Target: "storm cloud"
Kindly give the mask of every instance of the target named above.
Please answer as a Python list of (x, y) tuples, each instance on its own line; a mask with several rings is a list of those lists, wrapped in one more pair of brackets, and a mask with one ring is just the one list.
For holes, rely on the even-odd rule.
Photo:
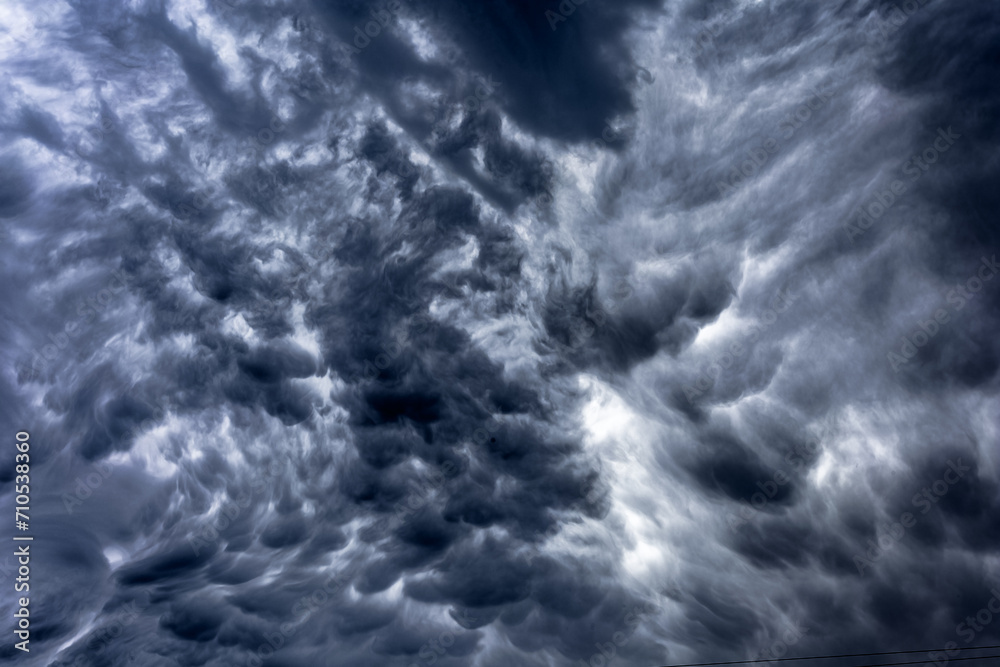
[[(647, 0), (393, 0), (106, 0), (45, 5), (13, 1), (0, 18), (0, 230), (4, 438), (31, 433), (31, 591), (15, 594), (16, 559), (0, 554), (5, 619), (30, 592), (31, 652), (16, 649), (10, 620), (0, 656), (24, 665), (318, 665), (459, 666), (648, 665), (1000, 644), (1000, 624), (979, 621), (1000, 578), (998, 190), (1000, 5), (933, 1)], [(15, 508), (14, 448), (7, 446), (0, 481), (4, 507)]]

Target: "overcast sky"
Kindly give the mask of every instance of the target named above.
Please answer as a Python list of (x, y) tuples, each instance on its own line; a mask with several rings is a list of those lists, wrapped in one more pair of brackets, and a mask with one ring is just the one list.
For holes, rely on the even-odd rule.
[(1000, 516), (1000, 224), (1000, 4), (988, 1), (580, 0), (8, 0), (0, 11), (0, 422), (3, 426), (2, 507), (14, 513), (14, 433), (31, 433), (31, 653), (14, 649), (15, 557), (0, 554), (2, 657), (23, 665), (509, 667), (649, 665), (854, 652), (1000, 644)]

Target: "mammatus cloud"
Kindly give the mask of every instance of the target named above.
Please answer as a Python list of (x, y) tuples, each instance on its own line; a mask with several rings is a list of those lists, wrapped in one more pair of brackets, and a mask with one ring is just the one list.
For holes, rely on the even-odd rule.
[(30, 588), (17, 592), (20, 562), (0, 554), (4, 618), (29, 609), (30, 651), (9, 631), (0, 655), (27, 665), (652, 665), (996, 644), (998, 513), (997, 312), (997, 57), (1000, 11), (989, 3), (720, 1), (522, 2), (215, 1), (115, 2), (9, 6), (0, 20), (3, 101), (0, 105), (0, 247), (3, 253), (3, 412), (8, 442), (31, 441), (0, 478), (6, 507), (21, 506), (18, 474), (29, 476), (30, 540)]

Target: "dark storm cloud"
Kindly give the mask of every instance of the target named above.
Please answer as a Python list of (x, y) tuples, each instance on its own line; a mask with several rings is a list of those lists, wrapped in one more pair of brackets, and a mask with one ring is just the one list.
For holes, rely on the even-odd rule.
[[(15, 7), (7, 20), (20, 51), (7, 55), (0, 190), (4, 286), (3, 422), (32, 432), (32, 526), (45, 583), (32, 584), (32, 654), (1, 649), (28, 664), (312, 665), (330, 659), (344, 665), (647, 664), (937, 646), (962, 636), (995, 643), (1000, 625), (962, 621), (988, 603), (999, 534), (996, 433), (998, 283), (978, 273), (996, 254), (995, 196), (997, 8), (934, 3), (653, 2), (350, 2), (99, 3), (24, 22)], [(958, 135), (946, 151), (936, 146), (941, 131)]]
[(64, 146), (65, 139), (55, 117), (41, 109), (27, 107), (23, 107), (21, 111), (21, 132), (26, 135), (55, 150), (61, 150)]
[[(426, 21), (434, 36), (460, 53), (460, 64), (504, 83), (503, 106), (517, 122), (536, 132), (561, 139), (575, 141), (599, 137), (606, 121), (617, 115), (628, 114), (633, 108), (627, 70), (634, 69), (625, 41), (625, 31), (643, 11), (655, 10), (659, 4), (650, 0), (636, 0), (623, 3), (590, 3), (578, 9), (569, 25), (553, 32), (544, 13), (549, 7), (525, 0), (510, 2), (493, 1), (472, 5), (455, 0), (441, 3), (404, 2), (402, 12)], [(412, 53), (389, 31), (378, 36), (356, 56), (364, 71), (380, 77), (391, 69), (399, 79), (428, 67), (414, 64)], [(342, 42), (351, 43), (372, 18), (371, 12), (382, 10), (380, 5), (360, 1), (317, 5), (317, 10), (332, 16)]]
[[(500, 107), (522, 126), (559, 140), (580, 141), (599, 138), (612, 118), (630, 113), (633, 108), (629, 86), (638, 70), (624, 44), (624, 32), (633, 22), (628, 6), (594, 5), (593, 11), (581, 12), (575, 29), (551, 33), (542, 9), (531, 3), (488, 3), (473, 9), (460, 2), (424, 6), (418, 3), (375, 5), (360, 1), (315, 6), (341, 44), (330, 47), (348, 55), (348, 61), (359, 70), (358, 87), (380, 98), (395, 121), (419, 143), (429, 145), (443, 166), (458, 174), (489, 201), (508, 212), (519, 203), (548, 192), (551, 178), (543, 156), (504, 138), (503, 120), (489, 108)], [(399, 24), (403, 17), (416, 19), (431, 31), (445, 57), (424, 61), (400, 36)], [(443, 93), (434, 99), (415, 97), (403, 88), (416, 82)], [(481, 169), (475, 168), (470, 151), (481, 145), (485, 158)], [(463, 116), (459, 128), (448, 128), (448, 117), (456, 112)], [(654, 9), (656, 2), (635, 2), (635, 8)], [(517, 52), (510, 50), (513, 43), (520, 44)]]
[[(929, 407), (953, 386), (995, 386), (994, 354), (982, 333), (994, 329), (995, 297), (983, 281), (974, 300), (965, 285), (993, 250), (985, 220), (963, 215), (979, 233), (965, 233), (961, 219), (926, 214), (927, 207), (949, 212), (971, 211), (969, 205), (937, 195), (956, 187), (964, 175), (988, 172), (962, 155), (960, 145), (923, 177), (911, 196), (863, 250), (810, 247), (791, 241), (786, 217), (807, 215), (834, 182), (846, 184), (884, 164), (886, 177), (933, 144), (938, 131), (974, 114), (975, 151), (996, 145), (985, 113), (954, 108), (950, 88), (976, 90), (966, 99), (972, 109), (995, 105), (995, 90), (977, 83), (973, 62), (991, 62), (987, 46), (998, 22), (976, 10), (955, 13), (927, 4), (907, 19), (884, 50), (876, 79), (897, 95), (901, 75), (914, 77), (912, 86), (926, 96), (907, 120), (908, 133), (894, 133), (886, 126), (862, 139), (856, 132), (861, 116), (836, 129), (829, 114), (843, 111), (842, 99), (796, 131), (795, 144), (787, 158), (777, 151), (768, 167), (788, 172), (789, 163), (803, 168), (796, 151), (833, 165), (823, 178), (814, 174), (813, 202), (803, 198), (785, 174), (781, 194), (767, 200), (768, 180), (749, 183), (758, 198), (746, 203), (771, 211), (767, 227), (753, 210), (742, 231), (774, 248), (784, 241), (796, 255), (772, 282), (787, 284), (794, 298), (788, 312), (767, 320), (751, 339), (739, 334), (712, 340), (706, 354), (690, 359), (709, 381), (688, 403), (678, 389), (677, 369), (664, 372), (662, 388), (695, 424), (686, 428), (698, 453), (692, 453), (694, 480), (715, 496), (729, 496), (749, 509), (755, 493), (761, 508), (727, 540), (738, 555), (763, 570), (806, 573), (818, 566), (848, 582), (859, 576), (851, 560), (905, 511), (894, 500), (898, 492), (912, 511), (913, 480), (908, 481), (894, 468), (878, 472), (845, 451), (842, 428), (826, 424), (820, 450), (776, 478), (783, 456), (811, 435), (768, 426), (755, 416), (800, 425), (848, 409), (856, 432), (896, 433), (901, 441), (886, 451), (917, 468), (929, 483), (943, 473), (931, 463), (963, 419), (956, 416), (975, 409), (953, 399), (948, 407)], [(996, 494), (979, 490), (982, 481), (995, 479), (995, 438), (978, 431), (963, 455), (965, 460), (990, 461), (990, 472), (975, 474), (973, 501), (965, 501), (964, 484), (953, 486), (940, 501), (940, 518), (923, 520), (895, 546), (895, 559), (881, 561), (869, 575), (885, 583), (879, 596), (862, 598), (876, 620), (875, 627), (863, 627), (856, 612), (841, 614), (841, 631), (855, 636), (851, 646), (912, 646), (920, 631), (932, 632), (941, 645), (955, 634), (925, 621), (917, 614), (898, 615), (901, 608), (927, 608), (934, 596), (925, 580), (932, 568), (956, 586), (976, 588), (984, 567), (961, 568), (957, 561), (976, 562), (980, 549), (942, 527), (956, 525), (943, 504), (962, 502), (972, 513), (984, 512), (983, 500)], [(733, 8), (699, 59), (716, 58), (710, 67), (726, 74), (737, 67), (728, 59), (758, 50), (735, 41), (753, 34), (763, 5), (755, 9)], [(780, 35), (787, 54), (776, 57), (806, 73), (815, 57), (805, 45), (812, 36), (821, 44), (827, 39), (817, 19), (807, 22), (814, 35), (797, 28), (789, 39), (788, 22), (771, 13), (767, 39)], [(886, 378), (886, 352), (899, 352), (901, 336), (921, 329), (921, 323), (936, 333), (900, 371), (901, 379)], [(948, 30), (975, 17), (980, 21), (983, 48), (953, 49), (940, 57), (924, 53), (916, 44), (959, 38), (973, 29)], [(906, 413), (928, 428), (930, 419), (912, 414), (915, 409), (938, 413), (946, 421), (924, 437), (895, 421)], [(838, 645), (810, 624), (810, 633), (796, 645), (795, 653), (819, 653)], [(744, 293), (739, 301), (743, 317), (758, 321), (769, 305)], [(805, 585), (790, 587), (809, 610), (801, 618), (826, 616)], [(941, 306), (949, 309), (955, 328), (925, 324)], [(718, 438), (719, 427), (739, 415), (738, 440)], [(905, 580), (911, 583), (908, 603), (888, 604), (888, 590), (895, 596)], [(850, 135), (879, 146), (864, 156), (856, 153)], [(845, 89), (854, 103), (865, 98), (849, 86), (868, 85), (861, 76)], [(856, 413), (858, 400), (876, 403), (875, 414)], [(968, 57), (971, 78), (949, 73)], [(824, 133), (845, 135), (842, 151), (824, 138)], [(726, 353), (732, 342), (750, 344), (751, 352)], [(964, 556), (947, 557), (943, 544), (959, 548)], [(953, 234), (972, 246), (959, 248), (944, 236)], [(823, 284), (849, 286), (840, 298)], [(900, 397), (889, 401), (872, 391), (873, 386)], [(851, 499), (848, 493), (858, 493), (877, 510)], [(996, 544), (991, 526), (980, 543)], [(835, 344), (846, 336), (864, 337), (846, 345)], [(781, 407), (758, 400), (756, 396), (777, 398)], [(833, 272), (822, 278), (812, 272), (822, 266)], [(761, 595), (772, 587), (749, 585)], [(947, 292), (953, 292), (952, 306), (944, 306)], [(664, 457), (691, 462), (687, 454)], [(923, 279), (929, 270), (944, 279)], [(840, 220), (829, 220), (831, 234)], [(952, 312), (960, 302), (965, 313)]]
[[(513, 142), (505, 140), (502, 136), (500, 116), (492, 111), (478, 112), (467, 108), (467, 112), (458, 128), (453, 132), (441, 131), (433, 153), (445, 157), (455, 170), (472, 183), (487, 199), (506, 210), (512, 209), (515, 203), (547, 193), (551, 186), (551, 173), (546, 160), (540, 154), (531, 154)], [(483, 169), (492, 181), (485, 180), (484, 176), (476, 172), (472, 164), (472, 150), (482, 147), (484, 156)]]
[[(1000, 135), (997, 114), (998, 100), (992, 87), (994, 73), (988, 64), (997, 62), (997, 7), (984, 6), (953, 14), (930, 10), (931, 6), (910, 14), (891, 37), (898, 48), (887, 53), (879, 71), (888, 86), (909, 95), (927, 94), (929, 103), (921, 114), (924, 128), (949, 127), (966, 135), (960, 146), (961, 161), (944, 154), (939, 168), (947, 171), (946, 177), (929, 180), (919, 193), (932, 205), (948, 213), (927, 224), (928, 247), (922, 255), (928, 267), (942, 277), (942, 282), (960, 285), (975, 277), (981, 257), (991, 258), (1000, 243), (995, 213), (998, 204), (994, 189), (985, 185), (998, 177), (996, 161), (989, 158)], [(919, 385), (956, 380), (968, 386), (979, 386), (993, 378), (1000, 367), (1000, 350), (987, 332), (996, 330), (1000, 292), (987, 283), (979, 303), (961, 316), (964, 326), (944, 329), (927, 351), (917, 373)], [(919, 52), (916, 45), (934, 37), (951, 56), (938, 62)], [(935, 161), (934, 151), (915, 146), (914, 155), (921, 156), (926, 151)], [(972, 31), (974, 38), (966, 42), (961, 36)], [(968, 302), (970, 294), (965, 292), (961, 299)]]
[(200, 41), (195, 26), (184, 31), (170, 21), (162, 10), (146, 15), (149, 28), (176, 56), (192, 90), (212, 112), (219, 127), (234, 132), (252, 133), (267, 125), (271, 115), (259, 94), (234, 93), (227, 89), (227, 81), (214, 50)]
[(0, 217), (10, 218), (22, 213), (26, 210), (30, 201), (33, 188), (30, 180), (16, 156), (12, 155), (4, 160), (3, 171), (3, 189), (0, 193)]

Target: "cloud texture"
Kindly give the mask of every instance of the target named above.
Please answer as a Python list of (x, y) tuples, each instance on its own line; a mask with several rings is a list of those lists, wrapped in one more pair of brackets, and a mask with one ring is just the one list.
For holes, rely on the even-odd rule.
[[(32, 434), (32, 652), (17, 651), (8, 632), (0, 656), (27, 665), (523, 666), (644, 665), (1000, 643), (1000, 622), (976, 620), (1000, 574), (1000, 379), (999, 95), (1000, 7), (990, 3), (595, 0), (535, 1), (106, 0), (11, 4), (0, 21), (0, 228), (4, 438)], [(15, 559), (0, 555), (2, 617), (13, 618)], [(14, 467), (0, 466), (3, 506), (14, 508)]]

